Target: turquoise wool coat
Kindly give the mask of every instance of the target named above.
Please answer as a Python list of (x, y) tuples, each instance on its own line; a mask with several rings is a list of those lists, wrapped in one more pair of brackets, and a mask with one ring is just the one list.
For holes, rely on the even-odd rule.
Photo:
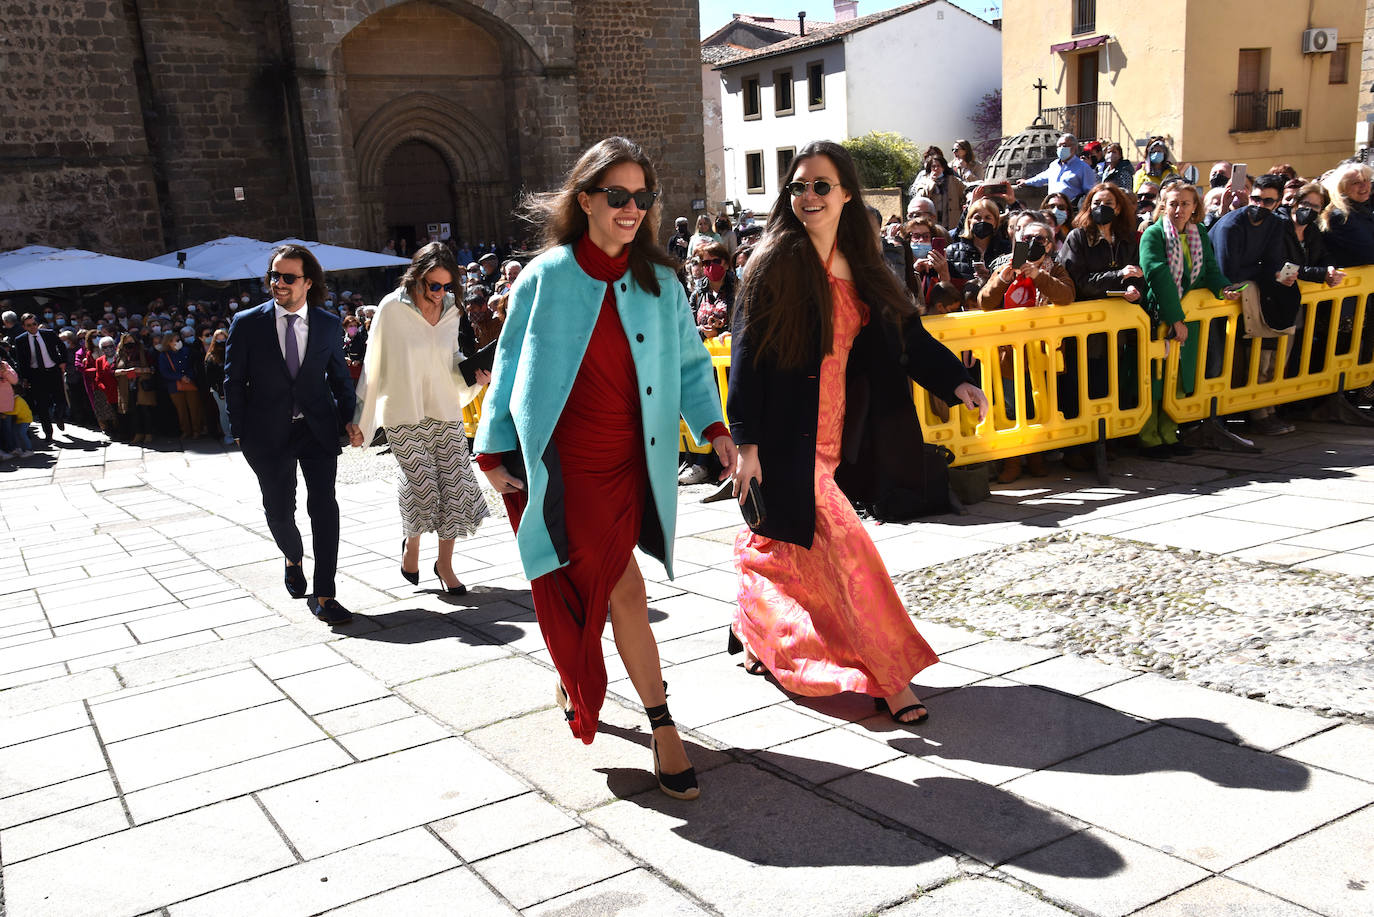
[[(571, 244), (541, 254), (522, 270), (510, 293), (507, 315), (497, 346), (492, 381), (484, 402), (474, 450), (488, 455), (521, 449), (525, 458), (529, 504), (524, 511), (516, 540), (526, 576), (532, 580), (567, 564), (566, 545), (556, 545), (548, 521), (562, 512), (561, 500), (550, 500), (549, 473), (542, 460), (564, 408), (600, 312), (607, 284), (589, 277), (576, 262)], [(671, 578), (677, 500), (679, 415), (686, 420), (689, 431), (698, 437), (713, 423), (723, 419), (709, 356), (696, 329), (683, 289), (671, 269), (655, 266), (662, 294), (656, 296), (638, 287), (629, 271), (614, 282), (616, 306), (636, 367), (650, 494), (664, 541), (662, 560)], [(596, 424), (594, 414), (585, 421)]]

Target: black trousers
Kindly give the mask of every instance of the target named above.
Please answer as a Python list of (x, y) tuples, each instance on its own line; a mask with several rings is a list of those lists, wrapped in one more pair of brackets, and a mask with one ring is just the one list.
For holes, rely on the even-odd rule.
[(65, 416), (66, 398), (63, 390), (62, 373), (59, 367), (45, 370), (30, 370), (28, 394), (34, 421), (40, 423), (46, 437), (51, 438), (54, 421), (61, 422)]
[(259, 482), (267, 524), (279, 549), (288, 561), (299, 562), (303, 556), (303, 540), (295, 521), (297, 470), (298, 465), (307, 489), (307, 512), (311, 524), (314, 561), (313, 596), (337, 596), (335, 583), (340, 527), (340, 514), (335, 492), (337, 461), (336, 444), (320, 444), (304, 421), (293, 422), (287, 448), (281, 453), (270, 455), (244, 453)]

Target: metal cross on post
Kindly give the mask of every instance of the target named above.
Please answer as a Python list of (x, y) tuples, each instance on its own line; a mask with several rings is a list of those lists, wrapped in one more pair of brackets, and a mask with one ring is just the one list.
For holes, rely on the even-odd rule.
[(1035, 121), (1036, 125), (1044, 123), (1043, 114), (1043, 93), (1048, 87), (1043, 81), (1043, 79), (1038, 78), (1036, 83), (1031, 87), (1037, 91), (1037, 115)]

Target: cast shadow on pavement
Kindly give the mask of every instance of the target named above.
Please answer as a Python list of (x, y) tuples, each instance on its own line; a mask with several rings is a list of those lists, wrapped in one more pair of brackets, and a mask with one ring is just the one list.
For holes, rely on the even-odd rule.
[[(1006, 790), (936, 770), (913, 779), (894, 778), (870, 771), (856, 772), (833, 790), (905, 828), (883, 823), (860, 810), (833, 800), (833, 793), (820, 794), (808, 784), (775, 772), (810, 768), (810, 760), (769, 752), (767, 769), (758, 765), (750, 752), (735, 748), (726, 751), (740, 760), (701, 773), (702, 797), (689, 803), (672, 799), (653, 789), (644, 792), (644, 771), (627, 768), (602, 768), (609, 789), (622, 799), (666, 817), (664, 827), (686, 841), (758, 865), (777, 867), (908, 866), (935, 861), (953, 851), (965, 852), (989, 864), (998, 864), (1081, 831), (1083, 823), (1029, 803)], [(1126, 865), (1118, 853), (1089, 834), (1080, 836), (1087, 854), (1069, 863), (1055, 863), (1056, 874), (1076, 878), (1100, 878), (1119, 872)], [(645, 734), (602, 723), (599, 731), (644, 745)], [(687, 751), (697, 761), (702, 752), (688, 740)]]

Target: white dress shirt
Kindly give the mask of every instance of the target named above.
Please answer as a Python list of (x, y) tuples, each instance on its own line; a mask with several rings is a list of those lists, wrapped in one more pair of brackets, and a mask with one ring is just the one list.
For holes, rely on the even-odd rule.
[(41, 363), (43, 369), (52, 369), (57, 365), (49, 352), (48, 347), (40, 332), (31, 332), (30, 336), (30, 366), (37, 369)]
[(287, 315), (295, 315), (299, 318), (294, 324), (298, 358), (303, 362), (305, 356), (308, 337), (308, 305), (303, 306), (294, 313), (284, 308), (279, 304), (275, 304), (275, 310), (277, 335), (279, 344), (284, 360), (286, 353), (286, 335), (288, 326)]

